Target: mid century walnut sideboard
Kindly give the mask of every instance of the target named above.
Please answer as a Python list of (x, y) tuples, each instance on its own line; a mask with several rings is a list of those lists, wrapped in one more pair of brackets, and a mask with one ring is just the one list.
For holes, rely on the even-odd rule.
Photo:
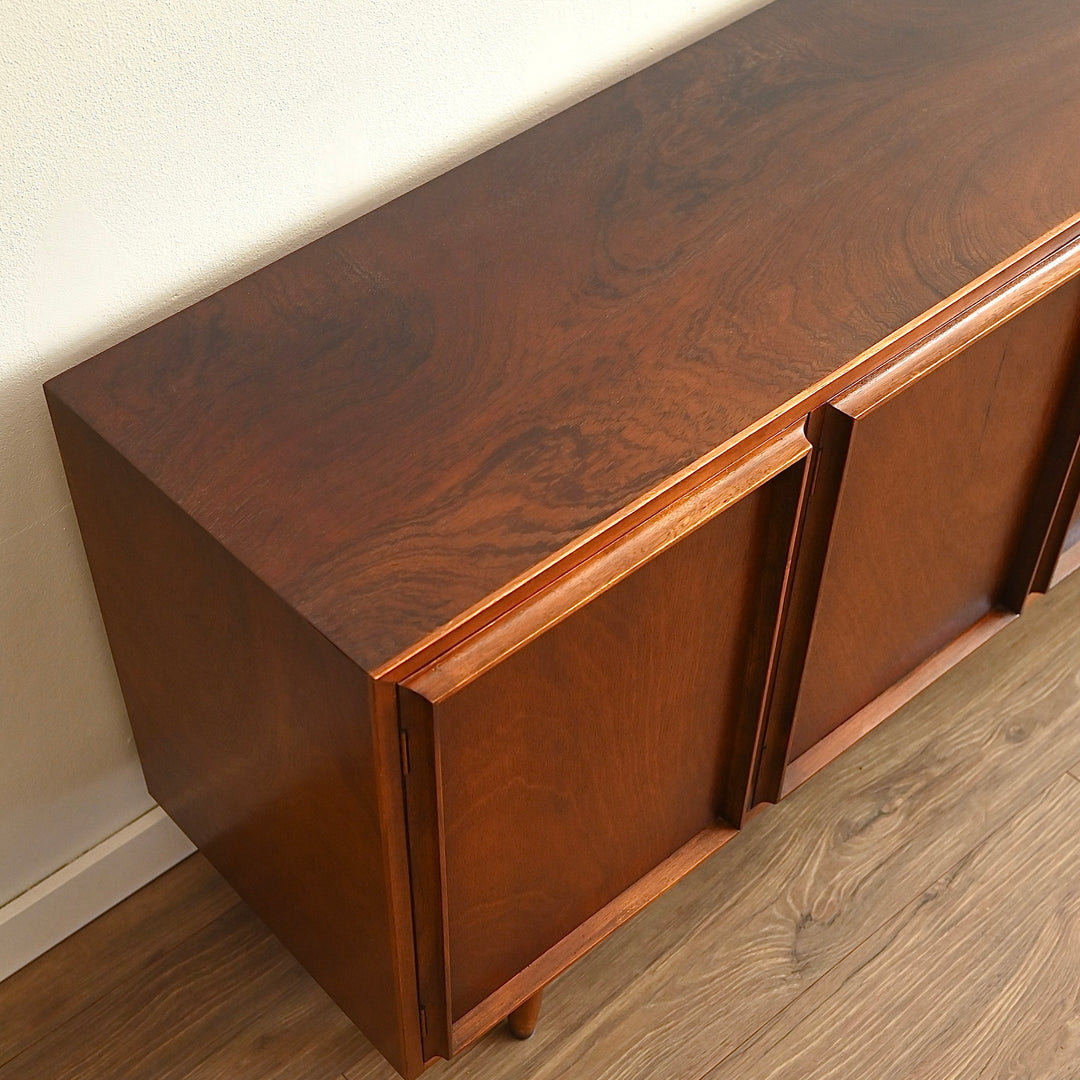
[(782, 797), (1080, 562), (1080, 71), (1080, 8), (1071, 0), (781, 0), (57, 377), (45, 388), (131, 721), (151, 792), (404, 1076), (458, 1051), (508, 1015), (522, 1035), (534, 1024), (541, 989), (561, 970), (732, 837), (747, 815)]

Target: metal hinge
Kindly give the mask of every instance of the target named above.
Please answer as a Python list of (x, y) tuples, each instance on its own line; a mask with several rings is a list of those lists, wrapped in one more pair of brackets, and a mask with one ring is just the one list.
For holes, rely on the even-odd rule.
[(422, 1040), (426, 1041), (428, 1037), (428, 1025), (426, 1009), (427, 1008), (421, 1007), (419, 1014), (420, 1030)]
[(407, 776), (410, 771), (410, 761), (408, 739), (408, 733), (404, 730), (400, 730), (400, 744), (401, 766), (403, 775)]

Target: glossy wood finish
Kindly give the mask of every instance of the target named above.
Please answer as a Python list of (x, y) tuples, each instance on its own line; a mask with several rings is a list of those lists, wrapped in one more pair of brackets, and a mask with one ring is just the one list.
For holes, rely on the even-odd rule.
[(420, 1068), (396, 726), (380, 731), (376, 699), (366, 676), (55, 399), (51, 404), (84, 541), (148, 787), (188, 834), (394, 1065), (404, 1072)]
[[(810, 571), (820, 584), (793, 720), (787, 760), (795, 759), (1001, 603), (1013, 575), (1024, 529), (1076, 366), (1080, 333), (1080, 285), (1074, 282), (1058, 289), (1022, 314), (926, 373), (887, 369), (837, 400), (819, 435), (823, 456), (833, 456), (842, 472), (838, 493), (828, 492), (819, 513), (832, 524), (824, 566)], [(1075, 447), (1080, 430), (1069, 431), (1069, 442)]]
[(796, 420), (808, 391), (967, 284), (1078, 213), (1080, 163), (1064, 133), (1080, 127), (1080, 101), (1069, 74), (1080, 65), (1075, 6), (1068, 0), (876, 4), (861, 0), (779, 0), (774, 4), (148, 330), (61, 378), (56, 391), (145, 475), (344, 652), (373, 673), (412, 651), (637, 499), (783, 410)]
[[(743, 792), (751, 763), (736, 756), (737, 722), (760, 709), (764, 674), (747, 678), (753, 626), (761, 610), (775, 614), (785, 565), (782, 557), (770, 566), (764, 561), (773, 537), (788, 538), (802, 470), (797, 468), (752, 492), (486, 672), (432, 703), (426, 725), (438, 747), (439, 820), (423, 831), (443, 837), (443, 867), (432, 872), (445, 881), (445, 916), (453, 1019), (460, 1018), (680, 848), (718, 823), (733, 786)], [(410, 747), (424, 720), (409, 721)], [(426, 689), (422, 675), (410, 684), (417, 695)]]
[(52, 380), (46, 391), (150, 789), (406, 1077), (468, 1046), (734, 836), (760, 802), (777, 799), (985, 638), (1068, 564), (1069, 505), (1080, 485), (1080, 369), (1074, 361), (1080, 288), (1080, 162), (1064, 133), (1080, 128), (1080, 14), (1065, 0), (880, 5), (863, 0), (782, 0)]

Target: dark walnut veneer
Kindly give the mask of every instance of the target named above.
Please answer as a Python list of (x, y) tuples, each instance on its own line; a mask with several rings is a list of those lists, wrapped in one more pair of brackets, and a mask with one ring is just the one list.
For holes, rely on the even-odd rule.
[(57, 377), (45, 389), (149, 789), (405, 1077), (463, 1048), (508, 1014), (522, 1037), (535, 1025), (541, 990), (558, 972), (732, 837), (747, 815), (780, 798), (1080, 563), (1080, 153), (1080, 12), (1070, 0), (887, 3), (864, 0), (781, 0)]

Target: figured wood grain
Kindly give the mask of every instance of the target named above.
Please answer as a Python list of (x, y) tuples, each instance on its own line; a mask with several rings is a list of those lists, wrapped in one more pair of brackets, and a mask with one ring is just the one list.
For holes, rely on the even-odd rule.
[(750, 748), (738, 736), (738, 725), (759, 711), (764, 692), (764, 669), (756, 658), (755, 632), (774, 625), (802, 470), (798, 465), (752, 491), (524, 648), (440, 703), (434, 711), (439, 730), (453, 1015), (460, 1017), (700, 833), (722, 823), (726, 805), (743, 802), (751, 766)]
[[(469, 637), (414, 674), (403, 684), (433, 702), (442, 701), (628, 576), (723, 511), (787, 471), (791, 473), (785, 487), (797, 486), (795, 465), (807, 457), (810, 447), (800, 422), (715, 478), (687, 490), (681, 497), (637, 525), (628, 525), (627, 531), (595, 553), (584, 565), (558, 578), (485, 627), (484, 632)], [(777, 531), (785, 534), (782, 545), (791, 531), (794, 506), (777, 506)], [(784, 556), (776, 552), (772, 563), (779, 562)]]
[(789, 536), (792, 525), (786, 488), (800, 479), (797, 472), (758, 488), (530, 643), (434, 707), (441, 772), (441, 802), (453, 1016), (458, 1019), (703, 830), (718, 824), (729, 783), (745, 790), (749, 761), (734, 769), (735, 724), (743, 713), (743, 696), (759, 703), (765, 687), (746, 678), (750, 638), (758, 610), (770, 597), (775, 610), (784, 561), (769, 567), (763, 560), (770, 535)]
[(239, 899), (201, 855), (193, 855), (164, 877), (157, 879), (24, 968), (0, 982), (0, 1065), (7, 1061), (159, 959), (170, 950), (239, 903)]
[(1004, 260), (1074, 218), (1080, 205), (1080, 163), (1063, 133), (1080, 124), (1080, 101), (1070, 76), (1080, 62), (1080, 20), (1069, 1), (879, 4), (858, 0), (778, 2), (144, 332), (55, 381), (52, 389), (199, 523), (367, 671), (386, 664), (674, 475), (762, 422)]
[(1080, 993), (1075, 972), (1080, 940), (1080, 785), (1072, 776), (1063, 776), (1031, 805), (984, 840), (854, 950), (743, 1047), (706, 1075), (706, 1080), (737, 1080), (759, 1076), (777, 1080), (841, 1080), (873, 1076), (885, 1080), (1029, 1077), (1050, 1080), (1075, 1076), (1080, 1054)]
[(738, 471), (747, 456), (767, 453), (769, 444), (844, 389), (878, 368), (915, 353), (933, 362), (947, 358), (1080, 272), (1080, 214), (1029, 244), (838, 367), (833, 372), (715, 448), (665, 478), (616, 511), (432, 631), (377, 669), (379, 679), (404, 679), (504, 615), (529, 602), (534, 595), (567, 574), (586, 565), (595, 554), (632, 533), (642, 524), (673, 511), (687, 494)]

